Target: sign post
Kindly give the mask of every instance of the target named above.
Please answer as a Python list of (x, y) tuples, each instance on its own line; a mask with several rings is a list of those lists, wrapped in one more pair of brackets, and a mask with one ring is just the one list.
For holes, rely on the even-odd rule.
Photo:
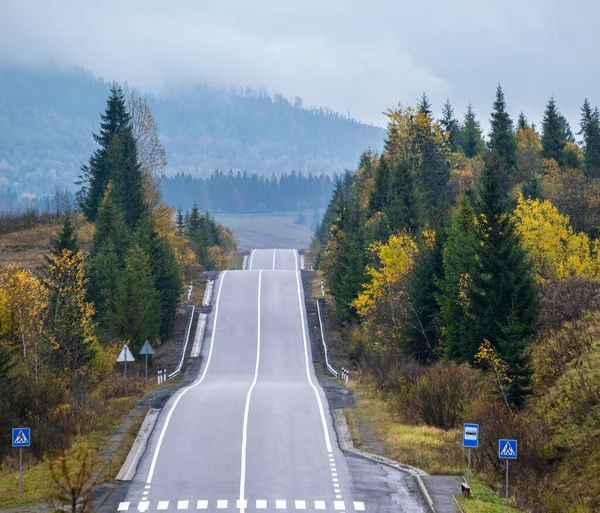
[(324, 300), (325, 294), (324, 280), (322, 278), (320, 283), (321, 287), (322, 297)]
[(124, 385), (125, 395), (127, 395), (127, 361), (131, 362), (136, 361), (126, 343), (118, 356), (117, 362), (124, 362), (125, 367), (124, 368)]
[(152, 355), (155, 354), (155, 353), (148, 340), (146, 340), (140, 352), (140, 355), (145, 355), (145, 382), (147, 386), (148, 380), (148, 355)]
[(470, 478), (471, 456), (471, 448), (478, 448), (479, 424), (464, 424), (463, 431), (463, 447), (468, 447), (468, 459), (467, 480), (467, 484), (470, 484)]
[(19, 470), (20, 474), (19, 483), (19, 498), (22, 499), (23, 490), (22, 473), (22, 455), (23, 447), (29, 447), (31, 442), (30, 432), (30, 428), (12, 428), (12, 447), (19, 447)]
[(517, 440), (507, 439), (499, 439), (499, 459), (506, 459), (506, 482), (505, 486), (506, 490), (506, 510), (508, 513), (509, 501), (508, 485), (509, 467), (509, 459), (517, 459)]

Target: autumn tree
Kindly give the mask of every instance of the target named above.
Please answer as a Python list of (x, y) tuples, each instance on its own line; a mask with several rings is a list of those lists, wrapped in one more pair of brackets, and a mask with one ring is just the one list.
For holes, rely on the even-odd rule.
[(516, 161), (514, 172), (509, 181), (509, 187), (512, 189), (515, 185), (520, 184), (529, 187), (542, 176), (543, 169), (542, 150), (542, 144), (539, 135), (531, 128), (526, 125), (523, 127), (519, 127), (516, 134), (516, 142), (517, 146)]

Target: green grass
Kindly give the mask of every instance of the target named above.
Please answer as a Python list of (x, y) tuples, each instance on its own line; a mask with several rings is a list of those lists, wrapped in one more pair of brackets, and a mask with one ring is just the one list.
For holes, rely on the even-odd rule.
[[(470, 483), (472, 495), (469, 499), (461, 497), (457, 498), (459, 505), (465, 513), (506, 513), (505, 501), (485, 485), (473, 478)], [(509, 506), (508, 513), (520, 513), (523, 511)]]

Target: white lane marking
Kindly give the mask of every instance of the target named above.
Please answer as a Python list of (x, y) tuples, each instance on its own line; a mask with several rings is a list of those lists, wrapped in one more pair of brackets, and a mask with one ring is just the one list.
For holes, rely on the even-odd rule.
[(336, 495), (336, 499), (342, 499), (342, 496), (340, 495)]
[(356, 511), (365, 511), (365, 509), (364, 502), (359, 501), (355, 501), (353, 504)]
[[(239, 496), (241, 500), (245, 499), (246, 462), (247, 433), (250, 402), (251, 396), (256, 384), (258, 376), (260, 359), (260, 342), (261, 334), (260, 325), (261, 309), (260, 307), (261, 291), (262, 269), (259, 273), (257, 302), (258, 300), (258, 310), (257, 317), (258, 321), (257, 328), (257, 351), (254, 376), (252, 383), (247, 394), (244, 414), (242, 438), (241, 459), (240, 490)], [(244, 513), (245, 505), (240, 508), (240, 513)]]
[(198, 500), (197, 503), (197, 509), (207, 509), (208, 507), (208, 501), (206, 500)]
[(299, 510), (298, 509), (302, 510), (306, 509), (306, 501), (302, 500), (295, 500), (295, 509)]
[(248, 271), (249, 270), (252, 270), (252, 266), (254, 254), (256, 250), (252, 250), (250, 258), (249, 267)]
[(127, 501), (125, 502), (121, 502), (119, 503), (117, 511), (126, 511), (129, 509), (130, 503), (131, 502)]
[(169, 501), (159, 501), (158, 503), (157, 510), (166, 510), (168, 509)]
[(145, 489), (150, 489), (151, 487), (151, 485), (145, 485)]
[(338, 483), (339, 479), (334, 477), (333, 480), (334, 483)]
[(143, 501), (138, 504), (138, 511), (140, 512), (144, 512), (148, 510), (149, 506), (150, 503), (147, 501)]
[(296, 271), (298, 301), (300, 312), (305, 358), (305, 362), (307, 377), (309, 383), (315, 394), (319, 408), (322, 425), (327, 451), (332, 454), (332, 447), (329, 434), (323, 406), (319, 393), (312, 380), (310, 373), (309, 361), (307, 343), (305, 323), (304, 312), (302, 301), (302, 297), (300, 285), (300, 271)]
[(178, 500), (177, 509), (180, 510), (187, 510), (189, 505), (189, 501), (187, 500), (180, 500), (179, 502)]
[(274, 249), (273, 252), (273, 258), (272, 269), (275, 270), (275, 263), (276, 253), (276, 249)]
[(175, 400), (168, 413), (159, 437), (157, 444), (152, 460), (147, 480), (147, 484), (151, 483), (157, 460), (165, 434), (169, 424), (172, 415), (181, 398), (191, 389), (201, 384), (205, 377), (210, 364), (213, 350), (218, 316), (219, 302), (223, 284), (227, 271), (224, 271), (220, 281), (215, 308), (215, 316), (213, 324), (213, 330), (211, 339), (211, 343), (207, 360), (206, 365), (202, 374), (198, 380), (181, 391)]
[(286, 504), (286, 500), (276, 500), (276, 509), (286, 509), (287, 505)]
[(338, 511), (346, 509), (345, 508), (345, 506), (344, 501), (334, 501), (334, 509)]
[(300, 266), (299, 265), (299, 255), (298, 251), (294, 249), (295, 266), (295, 270), (298, 270)]
[(326, 509), (325, 505), (325, 501), (314, 501), (315, 509), (318, 510), (324, 510)]
[(336, 472), (332, 472), (332, 477), (337, 477), (338, 475)]
[(217, 509), (225, 509), (227, 508), (228, 500), (217, 500)]
[(256, 509), (266, 509), (267, 507), (267, 501), (265, 500), (256, 500)]
[(247, 500), (245, 499), (238, 499), (236, 502), (236, 508), (247, 508)]

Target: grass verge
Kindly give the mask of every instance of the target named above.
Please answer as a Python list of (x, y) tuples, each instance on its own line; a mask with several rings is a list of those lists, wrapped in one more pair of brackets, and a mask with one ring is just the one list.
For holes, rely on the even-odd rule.
[[(505, 500), (501, 498), (489, 488), (474, 478), (470, 483), (472, 494), (471, 498), (458, 497), (457, 500), (464, 513), (506, 513)], [(520, 513), (523, 511), (509, 506), (508, 513)]]

